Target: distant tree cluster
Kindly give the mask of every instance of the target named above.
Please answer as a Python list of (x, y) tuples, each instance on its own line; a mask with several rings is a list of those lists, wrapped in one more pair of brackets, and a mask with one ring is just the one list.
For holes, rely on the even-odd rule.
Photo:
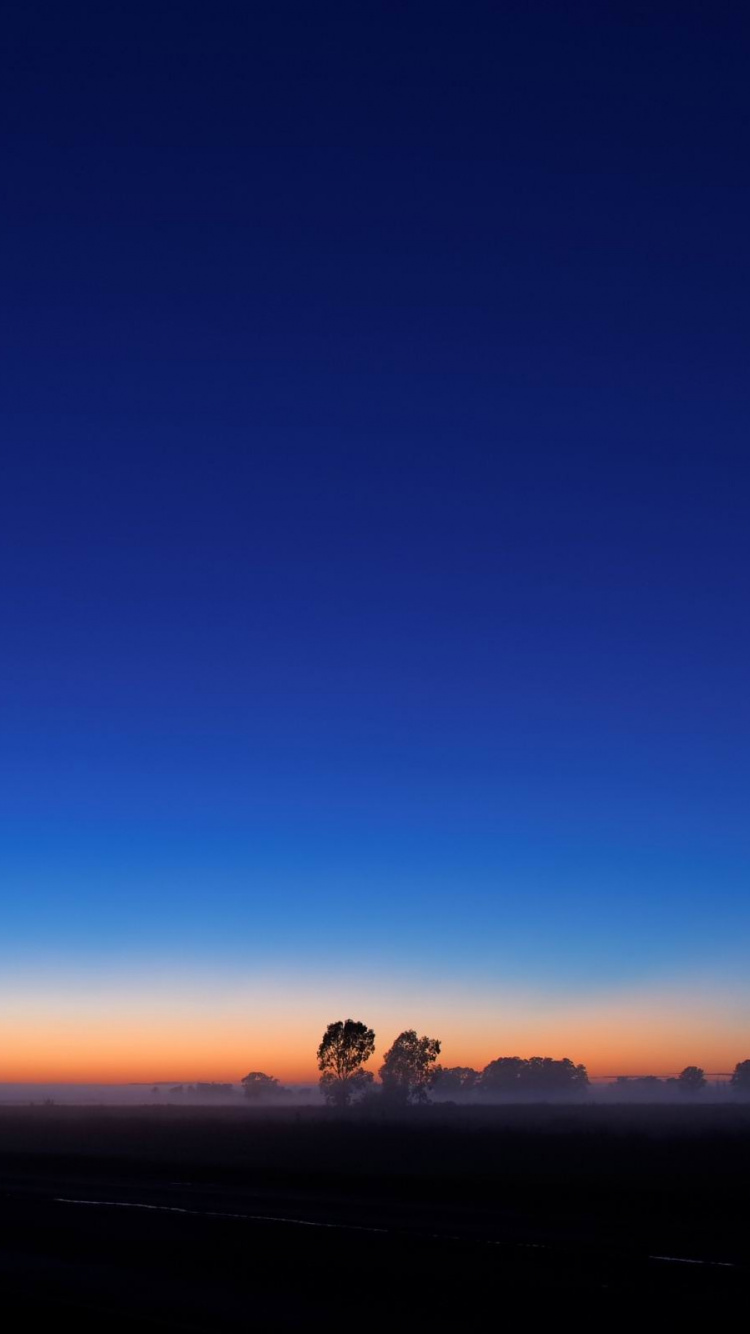
[[(170, 1095), (180, 1095), (184, 1094), (193, 1095), (218, 1095), (225, 1096), (234, 1094), (234, 1088), (232, 1083), (210, 1082), (200, 1082), (174, 1085), (169, 1091)], [(159, 1088), (155, 1086), (153, 1091), (157, 1092)]]
[(704, 1070), (695, 1066), (689, 1066), (684, 1068), (678, 1077), (677, 1084), (681, 1092), (688, 1094), (694, 1094), (699, 1092), (705, 1087), (707, 1083)]
[(684, 1068), (679, 1076), (662, 1078), (653, 1075), (637, 1076), (619, 1076), (616, 1081), (617, 1086), (625, 1091), (646, 1094), (657, 1094), (661, 1091), (678, 1091), (683, 1094), (690, 1095), (698, 1094), (706, 1087), (707, 1081), (703, 1068), (691, 1065)]
[[(702, 1068), (692, 1065), (684, 1068), (678, 1077), (659, 1077), (654, 1075), (634, 1076), (619, 1076), (616, 1081), (617, 1086), (622, 1090), (646, 1095), (657, 1094), (661, 1091), (677, 1091), (686, 1095), (698, 1095), (707, 1087), (708, 1082), (706, 1074)], [(729, 1081), (729, 1087), (735, 1092), (743, 1096), (750, 1096), (750, 1059), (737, 1063)]]
[(259, 1071), (252, 1071), (241, 1080), (245, 1097), (252, 1101), (259, 1101), (265, 1098), (289, 1096), (289, 1090), (285, 1089), (276, 1078)]
[(668, 1085), (674, 1087), (677, 1082), (676, 1078), (664, 1079), (654, 1075), (646, 1075), (642, 1076), (618, 1076), (615, 1083), (619, 1089), (647, 1094), (656, 1092)]
[(585, 1090), (589, 1082), (585, 1065), (575, 1064), (568, 1058), (558, 1060), (548, 1057), (530, 1057), (506, 1056), (496, 1058), (480, 1072), (466, 1067), (456, 1067), (438, 1070), (434, 1084), (435, 1092), (442, 1098), (480, 1094), (498, 1096), (526, 1096), (532, 1098), (576, 1093)]
[[(567, 1058), (557, 1060), (547, 1057), (498, 1057), (480, 1073), (468, 1067), (442, 1068), (437, 1062), (441, 1047), (440, 1041), (409, 1029), (400, 1033), (386, 1053), (379, 1071), (381, 1096), (386, 1106), (401, 1107), (425, 1102), (433, 1089), (442, 1099), (473, 1094), (516, 1095), (535, 1097), (581, 1092), (589, 1085), (585, 1066), (575, 1064)], [(363, 1023), (349, 1019), (328, 1025), (318, 1050), (318, 1064), (321, 1071), (320, 1088), (330, 1105), (346, 1108), (372, 1090), (374, 1076), (362, 1068), (374, 1052), (376, 1034)]]
[(442, 1097), (448, 1097), (461, 1096), (476, 1093), (481, 1085), (481, 1074), (472, 1068), (457, 1066), (455, 1067), (440, 1067), (436, 1072), (434, 1086)]
[[(440, 1041), (408, 1029), (399, 1034), (385, 1054), (379, 1071), (380, 1085), (375, 1087), (373, 1073), (363, 1068), (375, 1051), (375, 1032), (361, 1021), (346, 1019), (328, 1024), (317, 1051), (320, 1087), (327, 1104), (344, 1110), (377, 1091), (383, 1106), (402, 1107), (426, 1102), (431, 1091), (442, 1101), (472, 1097), (534, 1099), (582, 1094), (590, 1086), (586, 1067), (567, 1058), (499, 1056), (480, 1071), (465, 1066), (443, 1067), (436, 1062), (441, 1050)], [(675, 1090), (687, 1096), (698, 1096), (708, 1083), (704, 1069), (693, 1065), (685, 1067), (678, 1077), (619, 1076), (614, 1083), (625, 1092), (649, 1096)], [(254, 1070), (241, 1080), (245, 1097), (252, 1102), (291, 1095), (276, 1078)], [(729, 1083), (732, 1089), (742, 1095), (750, 1096), (750, 1059), (738, 1063)], [(173, 1092), (230, 1092), (231, 1084), (199, 1084), (176, 1087)]]

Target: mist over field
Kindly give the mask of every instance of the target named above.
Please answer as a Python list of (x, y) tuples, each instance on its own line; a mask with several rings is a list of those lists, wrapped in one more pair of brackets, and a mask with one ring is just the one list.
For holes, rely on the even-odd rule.
[[(0, 1083), (0, 1104), (19, 1106), (52, 1103), (61, 1105), (130, 1107), (147, 1105), (158, 1106), (162, 1103), (208, 1106), (242, 1104), (246, 1102), (239, 1084), (212, 1090), (186, 1080), (181, 1092), (174, 1091), (181, 1086), (172, 1083), (147, 1084)], [(290, 1101), (323, 1103), (316, 1087), (306, 1085), (288, 1085), (289, 1094), (264, 1099), (264, 1105), (289, 1105)]]
[[(43, 1105), (93, 1107), (184, 1107), (207, 1108), (220, 1106), (257, 1111), (265, 1109), (325, 1108), (325, 1099), (316, 1083), (288, 1084), (256, 1101), (246, 1098), (240, 1083), (213, 1087), (187, 1081), (179, 1086), (172, 1082), (111, 1084), (75, 1083), (0, 1083), (0, 1106), (23, 1107)], [(437, 1113), (442, 1107), (522, 1107), (536, 1104), (613, 1106), (619, 1104), (733, 1105), (743, 1100), (730, 1086), (728, 1080), (711, 1081), (697, 1095), (690, 1097), (664, 1081), (654, 1082), (630, 1078), (626, 1081), (595, 1081), (581, 1094), (507, 1094), (473, 1093), (452, 1097), (433, 1094), (427, 1106)], [(377, 1092), (367, 1112), (376, 1111), (379, 1099)], [(425, 1108), (411, 1108), (412, 1114), (424, 1112)]]

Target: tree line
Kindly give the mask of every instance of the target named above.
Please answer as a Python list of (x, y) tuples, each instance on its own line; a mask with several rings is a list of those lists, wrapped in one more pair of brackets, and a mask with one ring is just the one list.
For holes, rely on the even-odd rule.
[[(442, 1067), (437, 1060), (441, 1050), (440, 1041), (408, 1029), (399, 1034), (385, 1054), (376, 1087), (373, 1072), (364, 1068), (375, 1052), (375, 1032), (364, 1023), (350, 1019), (329, 1023), (317, 1050), (320, 1088), (328, 1105), (344, 1109), (375, 1094), (394, 1107), (426, 1102), (432, 1092), (441, 1099), (478, 1095), (535, 1097), (581, 1094), (590, 1086), (586, 1067), (567, 1058), (502, 1056), (490, 1062), (481, 1072), (469, 1067)], [(681, 1093), (698, 1094), (707, 1084), (705, 1072), (698, 1066), (688, 1066), (676, 1078), (662, 1081), (653, 1076), (637, 1079), (620, 1078), (617, 1082), (638, 1088), (646, 1084), (674, 1085)], [(284, 1092), (277, 1079), (254, 1070), (241, 1081), (247, 1098), (256, 1099)], [(735, 1091), (750, 1096), (750, 1060), (738, 1062), (730, 1082)]]

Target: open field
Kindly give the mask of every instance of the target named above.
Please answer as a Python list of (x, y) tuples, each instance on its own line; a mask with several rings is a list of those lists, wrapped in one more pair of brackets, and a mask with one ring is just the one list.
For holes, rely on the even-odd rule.
[(750, 1106), (602, 1107), (425, 1108), (395, 1123), (354, 1116), (342, 1121), (318, 1110), (189, 1109), (0, 1108), (0, 1285), (5, 1309), (40, 1316), (71, 1315), (79, 1328), (113, 1328), (234, 1329), (345, 1328), (469, 1327), (487, 1302), (498, 1318), (524, 1311), (538, 1319), (588, 1312), (597, 1319), (648, 1303), (651, 1312), (732, 1313), (750, 1297)]

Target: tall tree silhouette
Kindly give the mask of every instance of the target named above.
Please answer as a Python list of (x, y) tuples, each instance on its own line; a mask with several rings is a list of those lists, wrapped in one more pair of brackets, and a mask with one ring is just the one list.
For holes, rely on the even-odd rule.
[(434, 1065), (440, 1052), (440, 1041), (425, 1036), (419, 1037), (415, 1030), (406, 1030), (400, 1034), (384, 1057), (384, 1062), (379, 1072), (383, 1087), (383, 1094), (391, 1101), (405, 1104), (413, 1101), (420, 1102), (426, 1100), (428, 1090), (436, 1074)]
[(329, 1024), (317, 1051), (318, 1066), (321, 1072), (320, 1086), (326, 1099), (330, 1104), (343, 1108), (348, 1107), (354, 1098), (364, 1092), (373, 1079), (372, 1074), (363, 1070), (362, 1066), (374, 1052), (375, 1034), (364, 1023), (349, 1019)]

